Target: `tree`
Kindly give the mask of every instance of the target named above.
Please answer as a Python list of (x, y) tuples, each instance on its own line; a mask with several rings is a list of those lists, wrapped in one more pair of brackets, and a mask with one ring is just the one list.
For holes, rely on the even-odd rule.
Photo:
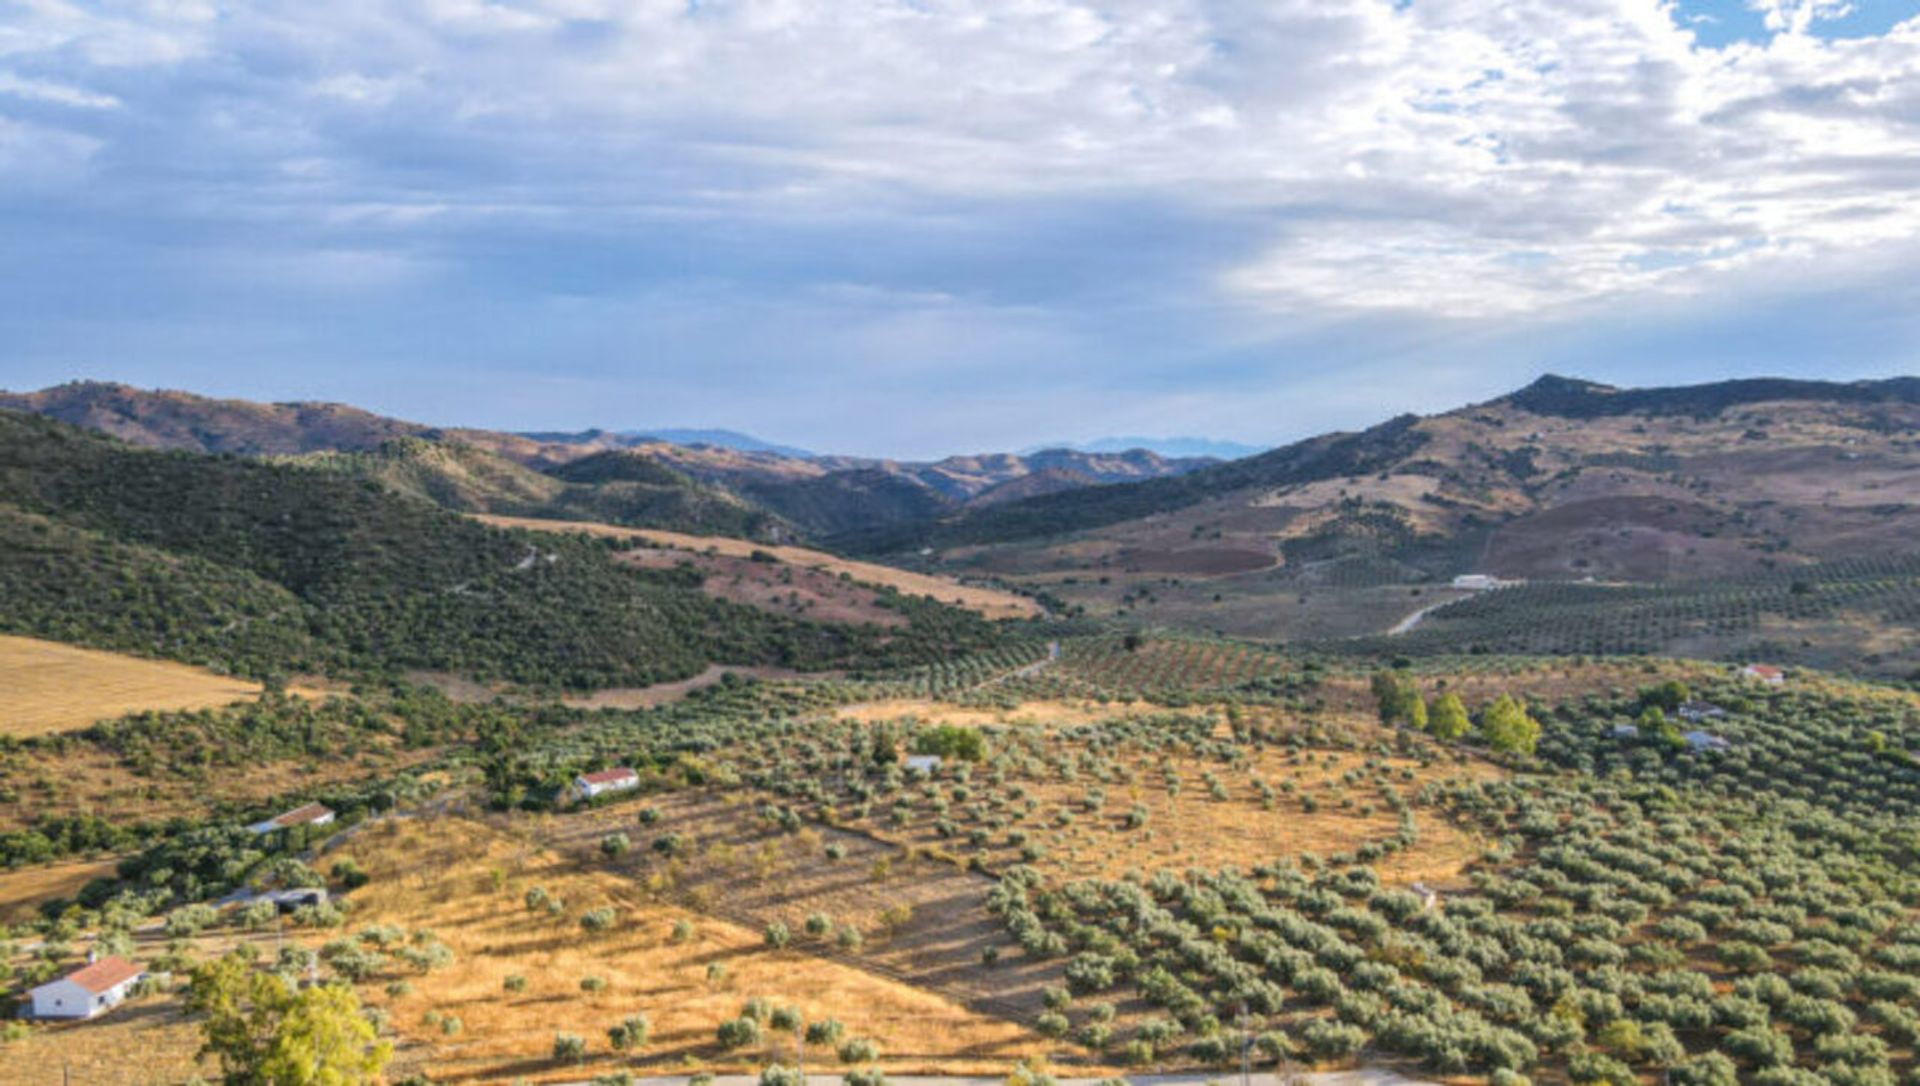
[(361, 1012), (359, 1000), (349, 987), (333, 985), (296, 989), (278, 974), (256, 971), (246, 957), (233, 952), (195, 967), (185, 1001), (188, 1011), (202, 1014), (206, 1040), (200, 1054), (217, 1058), (228, 1086), (355, 1086), (376, 1081), (391, 1056), (391, 1044), (377, 1040), (374, 1027)]
[(1464, 705), (1458, 695), (1448, 692), (1435, 697), (1428, 714), (1428, 730), (1437, 738), (1449, 741), (1461, 739), (1470, 731), (1471, 723)]
[(1509, 695), (1503, 694), (1483, 711), (1481, 731), (1490, 746), (1497, 751), (1527, 754), (1533, 754), (1540, 732), (1540, 726), (1527, 712), (1522, 704)]
[(1377, 701), (1379, 716), (1383, 724), (1405, 724), (1418, 729), (1426, 729), (1429, 714), (1412, 680), (1391, 671), (1376, 672), (1372, 680), (1372, 689)]

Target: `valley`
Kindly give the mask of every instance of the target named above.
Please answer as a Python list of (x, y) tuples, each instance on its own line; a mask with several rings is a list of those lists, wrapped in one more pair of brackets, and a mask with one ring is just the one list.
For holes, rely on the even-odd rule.
[[(1920, 912), (1911, 821), (1920, 811), (1920, 566), (1898, 542), (1914, 517), (1915, 399), (1904, 384), (1625, 392), (1550, 380), (1490, 404), (1135, 481), (990, 482), (1005, 462), (944, 463), (979, 489), (848, 535), (689, 464), (788, 456), (549, 435), (493, 441), (521, 460), (354, 412), (134, 396), (82, 420), (153, 445), (193, 440), (227, 455), (135, 445), (41, 416), (0, 411), (0, 904), (0, 982), (20, 1002), (101, 957), (145, 973), (121, 1004), (64, 1024), (17, 1018), (0, 1029), (0, 1083), (38, 1083), (57, 1066), (106, 1084), (220, 1077), (217, 985), (324, 1000), (388, 1083), (797, 1082), (797, 1066), (859, 1086), (929, 1075), (1047, 1082), (1260, 1073), (1498, 1082), (1898, 1082), (1920, 1071)], [(851, 469), (826, 457), (794, 474), (816, 482)], [(680, 492), (670, 505), (640, 503), (636, 486)], [(290, 1010), (262, 1030), (306, 1029)]]

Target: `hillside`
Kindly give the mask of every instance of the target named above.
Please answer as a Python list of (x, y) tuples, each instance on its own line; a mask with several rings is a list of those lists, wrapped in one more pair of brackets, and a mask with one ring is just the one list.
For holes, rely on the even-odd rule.
[(421, 668), (518, 682), (577, 687), (630, 686), (690, 677), (714, 662), (820, 668), (946, 651), (992, 640), (991, 629), (968, 613), (925, 601), (909, 608), (910, 624), (894, 631), (781, 617), (711, 598), (679, 570), (652, 571), (623, 564), (603, 541), (501, 531), (340, 474), (267, 461), (148, 451), (36, 417), (0, 411), (0, 527), (21, 542), (0, 550), (0, 630), (223, 665), (244, 674), (311, 670)]
[(654, 528), (755, 538), (802, 535), (818, 539), (937, 518), (994, 489), (1040, 474), (1047, 490), (1176, 476), (1213, 462), (1204, 458), (1169, 458), (1141, 449), (1086, 452), (1052, 448), (1027, 455), (985, 454), (922, 463), (812, 454), (722, 431), (664, 430), (647, 434), (595, 430), (520, 434), (480, 429), (432, 427), (330, 403), (264, 404), (82, 381), (33, 392), (0, 392), (0, 408), (39, 414), (150, 448), (257, 456), (302, 457), (301, 464), (352, 475), (462, 511), (605, 521)]
[[(1920, 517), (1920, 380), (1850, 383), (1739, 381), (1690, 388), (1623, 390), (1549, 376), (1507, 397), (1426, 418), (1402, 417), (1355, 434), (1329, 435), (1174, 478), (1032, 496), (840, 540), (852, 549), (909, 559), (926, 547), (925, 568), (1010, 578), (1101, 615), (1141, 624), (1212, 630), (1252, 637), (1321, 640), (1381, 633), (1417, 609), (1447, 598), (1435, 588), (1465, 572), (1551, 584), (1584, 581), (1643, 587), (1779, 575), (1814, 565), (1912, 554)], [(1873, 637), (1841, 637), (1841, 622), (1792, 617), (1769, 591), (1739, 595), (1761, 603), (1735, 626), (1660, 623), (1632, 635), (1588, 640), (1642, 651), (1784, 653), (1831, 665), (1898, 669), (1917, 623), (1897, 595), (1861, 601), (1848, 616), (1872, 615)], [(1494, 647), (1546, 647), (1550, 642), (1506, 632), (1488, 641)], [(1402, 652), (1441, 642), (1438, 632), (1403, 642)]]

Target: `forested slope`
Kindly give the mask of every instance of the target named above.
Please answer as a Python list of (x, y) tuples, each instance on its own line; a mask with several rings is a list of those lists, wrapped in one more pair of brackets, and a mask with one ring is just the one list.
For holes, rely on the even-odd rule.
[(0, 628), (227, 665), (245, 673), (300, 669), (430, 668), (523, 682), (571, 686), (629, 685), (685, 677), (714, 662), (821, 667), (908, 660), (994, 640), (993, 629), (975, 617), (928, 601), (900, 600), (897, 605), (911, 620), (905, 632), (801, 622), (707, 598), (684, 572), (635, 570), (616, 563), (608, 541), (497, 530), (352, 477), (257, 460), (141, 450), (44, 419), (0, 411), (0, 530), (23, 543), (0, 551), (0, 584), (15, 590), (0, 602)]

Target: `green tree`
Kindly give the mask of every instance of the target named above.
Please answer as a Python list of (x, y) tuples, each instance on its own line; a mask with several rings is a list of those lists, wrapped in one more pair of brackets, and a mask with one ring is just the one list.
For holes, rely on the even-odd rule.
[(1372, 689), (1377, 702), (1379, 717), (1384, 725), (1403, 724), (1424, 728), (1426, 724), (1426, 708), (1413, 681), (1391, 671), (1380, 671), (1373, 676)]
[(246, 957), (233, 952), (194, 968), (186, 999), (187, 1010), (201, 1015), (206, 1040), (200, 1053), (219, 1060), (223, 1081), (232, 1086), (354, 1086), (375, 1082), (391, 1056), (391, 1044), (377, 1039), (374, 1027), (362, 1013), (359, 999), (349, 987), (333, 985), (296, 989), (276, 973), (256, 971)]
[(1490, 746), (1496, 751), (1533, 754), (1540, 732), (1540, 726), (1527, 712), (1522, 704), (1509, 695), (1503, 694), (1484, 710), (1481, 723), (1481, 732)]
[(1467, 735), (1471, 728), (1471, 723), (1465, 706), (1456, 694), (1449, 692), (1435, 698), (1428, 712), (1428, 730), (1437, 738), (1449, 741), (1458, 740)]

